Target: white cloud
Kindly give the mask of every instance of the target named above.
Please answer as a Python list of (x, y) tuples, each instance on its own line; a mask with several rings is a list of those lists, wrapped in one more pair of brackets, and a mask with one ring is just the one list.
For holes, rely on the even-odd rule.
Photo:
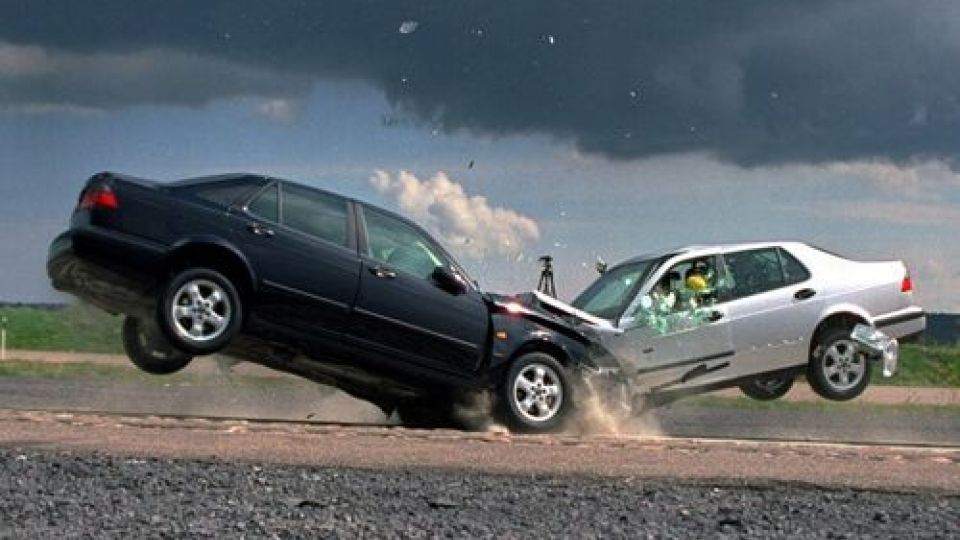
[(540, 237), (539, 227), (536, 221), (513, 210), (492, 206), (485, 196), (468, 195), (460, 184), (452, 180), (442, 171), (423, 181), (403, 170), (395, 176), (378, 169), (370, 181), (378, 191), (394, 198), (402, 211), (441, 237), (447, 245), (460, 254), (475, 257), (497, 254), (514, 257), (521, 254), (525, 244)]
[(940, 200), (943, 190), (960, 186), (960, 175), (955, 172), (947, 162), (933, 159), (902, 165), (882, 160), (866, 160), (829, 163), (821, 166), (827, 173), (849, 179), (867, 181), (888, 193), (920, 200)]
[(256, 106), (255, 111), (259, 116), (272, 121), (284, 124), (288, 124), (294, 121), (299, 115), (301, 107), (299, 103), (288, 99), (268, 99), (260, 103)]
[(925, 225), (960, 226), (960, 207), (948, 204), (908, 201), (863, 200), (865, 201), (839, 201), (819, 206), (814, 213), (823, 217), (841, 217), (845, 220), (859, 220), (901, 225)]

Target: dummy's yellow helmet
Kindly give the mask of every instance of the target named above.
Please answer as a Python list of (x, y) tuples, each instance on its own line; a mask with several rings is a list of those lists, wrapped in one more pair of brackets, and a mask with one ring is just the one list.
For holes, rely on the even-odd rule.
[(703, 276), (699, 275), (691, 275), (686, 280), (686, 286), (687, 288), (697, 292), (702, 291), (708, 288), (708, 285), (706, 280)]

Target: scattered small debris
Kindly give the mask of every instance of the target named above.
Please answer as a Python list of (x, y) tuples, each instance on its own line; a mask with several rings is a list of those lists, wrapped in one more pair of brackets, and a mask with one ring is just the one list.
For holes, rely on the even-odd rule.
[(287, 499), (287, 505), (294, 508), (322, 508), (326, 506), (322, 503), (318, 501), (309, 499), (293, 498)]
[(459, 503), (448, 498), (441, 497), (439, 498), (428, 499), (427, 503), (431, 508), (436, 509), (448, 509), (460, 507)]
[(408, 20), (410, 21), (403, 21), (398, 29), (401, 34), (410, 34), (416, 31), (419, 26), (419, 21)]
[(731, 527), (743, 527), (743, 522), (741, 518), (737, 516), (724, 516), (718, 520), (718, 527), (730, 526)]
[(467, 167), (468, 169), (472, 169), (473, 168), (475, 163), (474, 160), (470, 160)]

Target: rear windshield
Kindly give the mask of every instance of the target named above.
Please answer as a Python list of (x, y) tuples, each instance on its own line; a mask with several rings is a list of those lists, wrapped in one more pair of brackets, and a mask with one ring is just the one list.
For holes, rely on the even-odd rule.
[(263, 179), (253, 177), (212, 182), (206, 182), (176, 187), (176, 191), (215, 205), (223, 207), (228, 207), (245, 202), (264, 184)]

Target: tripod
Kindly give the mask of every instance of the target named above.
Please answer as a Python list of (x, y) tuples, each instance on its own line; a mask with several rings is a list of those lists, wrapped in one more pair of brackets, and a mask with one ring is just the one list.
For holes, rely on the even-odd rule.
[(552, 297), (556, 298), (556, 293), (552, 263), (553, 259), (550, 255), (546, 255), (539, 258), (539, 260), (542, 264), (542, 269), (540, 275), (539, 281), (537, 286), (537, 290)]

